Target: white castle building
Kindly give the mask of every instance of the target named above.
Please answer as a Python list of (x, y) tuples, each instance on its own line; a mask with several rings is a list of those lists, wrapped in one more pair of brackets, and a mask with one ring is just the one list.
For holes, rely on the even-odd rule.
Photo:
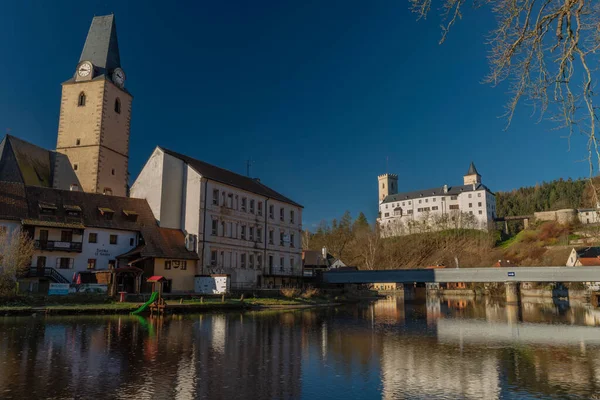
[(481, 176), (472, 162), (461, 186), (444, 186), (428, 189), (402, 193), (398, 193), (398, 176), (394, 174), (386, 174), (378, 176), (379, 194), (379, 215), (378, 222), (381, 228), (382, 236), (394, 236), (447, 229), (464, 228), (486, 230), (492, 227), (496, 212), (495, 196), (490, 189), (481, 183)]

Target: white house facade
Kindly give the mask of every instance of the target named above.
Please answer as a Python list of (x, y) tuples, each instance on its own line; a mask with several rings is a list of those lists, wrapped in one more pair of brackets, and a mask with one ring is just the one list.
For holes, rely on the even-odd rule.
[(189, 246), (197, 251), (200, 259), (197, 274), (227, 274), (231, 276), (232, 287), (252, 287), (266, 284), (269, 277), (298, 277), (302, 275), (301, 247), (302, 206), (264, 185), (258, 180), (243, 176), (169, 150), (157, 147), (147, 162), (131, 189), (131, 196), (146, 199), (161, 227), (183, 229)]
[(451, 186), (446, 185), (430, 189), (401, 193), (397, 192), (397, 175), (387, 174), (378, 177), (379, 191), (379, 216), (378, 221), (381, 228), (382, 236), (386, 237), (454, 228), (465, 228), (486, 230), (491, 228), (496, 217), (496, 206), (495, 195), (486, 186), (481, 183), (481, 177), (472, 162), (464, 178), (463, 185)]

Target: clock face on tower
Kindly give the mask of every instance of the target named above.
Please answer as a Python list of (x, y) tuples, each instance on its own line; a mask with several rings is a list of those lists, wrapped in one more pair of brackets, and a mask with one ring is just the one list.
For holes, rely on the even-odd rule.
[(123, 87), (125, 79), (125, 75), (124, 71), (120, 68), (116, 68), (113, 73), (113, 80), (119, 87)]
[(87, 77), (92, 73), (93, 67), (91, 63), (87, 61), (81, 64), (80, 64), (78, 68), (77, 73), (80, 77)]

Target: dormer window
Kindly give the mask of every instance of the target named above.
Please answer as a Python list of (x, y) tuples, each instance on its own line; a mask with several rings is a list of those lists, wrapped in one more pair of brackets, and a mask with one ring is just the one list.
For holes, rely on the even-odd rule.
[(102, 216), (107, 220), (113, 220), (114, 210), (111, 209), (106, 207), (99, 207), (98, 210), (101, 216)]
[(57, 208), (55, 204), (53, 203), (39, 202), (38, 204), (40, 211), (41, 214), (50, 215), (55, 215)]
[(123, 210), (122, 212), (126, 219), (132, 222), (133, 222), (137, 221), (138, 215), (135, 211), (129, 210)]
[(78, 106), (81, 107), (86, 105), (86, 96), (84, 92), (82, 92), (79, 94), (78, 101)]
[(80, 207), (76, 205), (63, 205), (63, 207), (66, 212), (67, 216), (74, 217), (80, 217), (81, 215), (81, 211), (82, 211)]
[(119, 114), (121, 113), (121, 103), (119, 98), (116, 98), (115, 102), (114, 107), (115, 112)]

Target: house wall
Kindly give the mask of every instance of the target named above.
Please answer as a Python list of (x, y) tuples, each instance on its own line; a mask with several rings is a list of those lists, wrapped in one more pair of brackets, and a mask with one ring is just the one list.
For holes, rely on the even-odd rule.
[(162, 195), (162, 185), (163, 181), (162, 177), (164, 154), (159, 148), (156, 148), (148, 160), (137, 178), (133, 184), (130, 191), (131, 197), (146, 199), (152, 211), (155, 218), (160, 222), (161, 217)]
[(202, 177), (192, 168), (186, 165), (187, 173), (186, 172), (187, 180), (185, 187), (185, 198), (182, 218), (184, 222), (183, 229), (189, 234), (198, 235), (201, 229), (201, 200), (203, 195), (202, 188)]
[[(138, 242), (138, 236), (137, 232), (131, 231), (115, 230), (96, 228), (86, 228), (82, 235), (73, 234), (72, 242), (82, 242), (82, 252), (71, 252), (56, 250), (44, 250), (36, 249), (32, 258), (32, 267), (38, 266), (39, 257), (46, 257), (46, 267), (54, 268), (67, 279), (71, 280), (75, 272), (82, 271), (87, 271), (88, 259), (96, 259), (96, 270), (108, 269), (109, 261), (114, 260), (116, 264), (117, 256), (127, 252), (137, 246)], [(66, 229), (39, 227), (35, 227), (34, 232), (34, 240), (39, 240), (40, 234), (40, 230), (48, 230), (48, 240), (60, 241), (61, 237), (61, 231)], [(60, 258), (66, 258), (73, 259), (73, 263), (72, 268), (60, 268), (59, 261)], [(89, 237), (90, 233), (97, 233), (97, 243), (89, 243)], [(110, 235), (117, 235), (117, 244), (110, 244)]]
[(169, 259), (160, 258), (154, 260), (154, 274), (157, 275), (162, 276), (172, 281), (171, 288), (171, 292), (193, 292), (194, 290), (195, 281), (196, 261), (194, 260), (186, 260), (186, 269), (182, 270), (178, 268), (165, 269), (165, 261)]
[(579, 221), (583, 224), (595, 224), (599, 222), (600, 222), (600, 219), (598, 210), (593, 209), (589, 209), (587, 210), (578, 210), (578, 217)]
[(182, 210), (184, 184), (185, 180), (185, 171), (188, 169), (184, 162), (165, 153), (163, 156), (162, 181), (162, 193), (160, 215), (160, 226), (163, 227), (177, 229), (183, 229), (181, 216)]

